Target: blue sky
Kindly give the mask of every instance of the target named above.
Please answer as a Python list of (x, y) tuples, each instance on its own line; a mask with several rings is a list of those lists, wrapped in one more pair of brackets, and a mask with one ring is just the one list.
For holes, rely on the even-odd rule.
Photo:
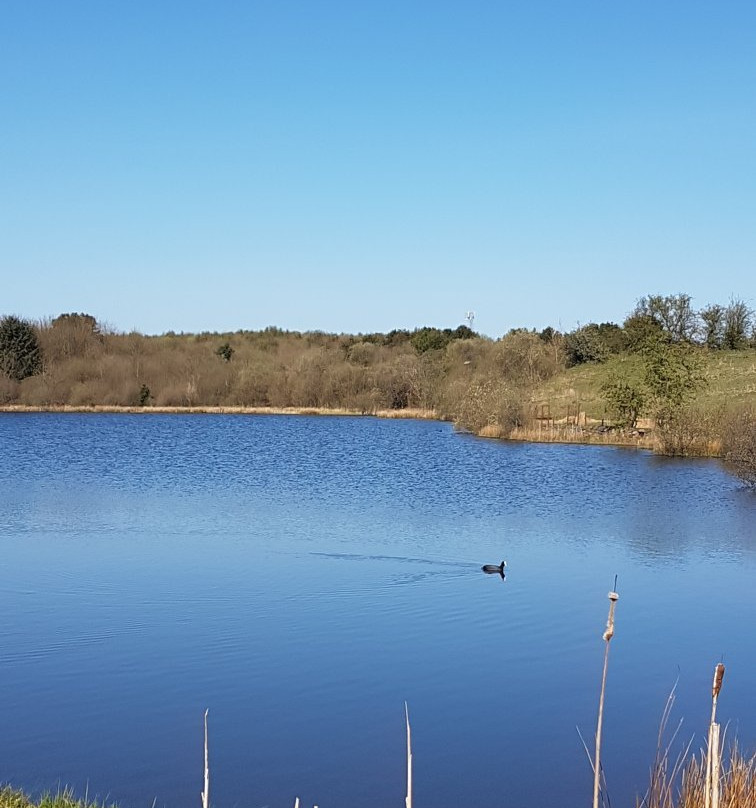
[(473, 309), (476, 329), (495, 337), (515, 326), (571, 328), (593, 320), (621, 321), (641, 294), (688, 292), (698, 307), (737, 295), (756, 305), (756, 4), (749, 2), (590, 2), (586, 0), (499, 2), (280, 0), (148, 2), (5, 0), (0, 8), (0, 312), (36, 318), (83, 310), (118, 329), (152, 333), (265, 327), (353, 332), (430, 325), (455, 327)]

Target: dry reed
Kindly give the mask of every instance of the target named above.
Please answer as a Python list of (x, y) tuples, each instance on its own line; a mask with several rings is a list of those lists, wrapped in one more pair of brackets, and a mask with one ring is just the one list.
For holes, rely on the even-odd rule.
[(412, 808), (412, 762), (411, 739), (411, 731), (408, 713), (408, 706), (406, 701), (405, 704), (406, 735), (407, 751), (407, 788), (405, 802), (406, 808)]
[(202, 808), (209, 808), (209, 767), (208, 744), (208, 724), (207, 719), (208, 713), (208, 709), (206, 709), (204, 715), (204, 787), (201, 794)]
[(64, 413), (143, 414), (225, 414), (248, 415), (308, 415), (331, 416), (370, 416), (388, 419), (442, 420), (438, 413), (431, 409), (408, 408), (400, 410), (377, 409), (368, 411), (345, 408), (323, 407), (282, 407), (260, 406), (159, 406), (83, 405), (79, 406), (65, 405), (45, 405), (37, 406), (17, 404), (0, 405), (0, 412), (17, 413), (34, 413), (39, 412)]
[[(531, 424), (516, 428), (509, 433), (508, 438), (512, 440), (541, 443), (582, 444), (613, 446), (622, 446), (646, 449), (653, 449), (656, 441), (651, 433), (627, 433), (616, 430), (598, 431), (573, 425), (559, 423), (552, 425)], [(493, 437), (501, 437), (501, 435), (489, 435)]]
[(619, 597), (616, 591), (617, 579), (615, 575), (614, 588), (607, 594), (610, 602), (606, 628), (603, 635), (605, 643), (605, 651), (599, 705), (595, 743), (594, 778), (593, 801), (593, 808), (598, 808), (601, 776), (601, 770), (600, 755), (604, 705), (609, 655), (610, 642), (614, 634), (614, 614), (616, 603)]
[(712, 717), (709, 729), (709, 744), (697, 755), (690, 753), (692, 738), (673, 759), (670, 753), (682, 722), (678, 724), (669, 741), (664, 741), (675, 698), (675, 686), (669, 696), (663, 712), (658, 736), (656, 756), (650, 774), (649, 788), (643, 798), (635, 801), (637, 808), (718, 808), (756, 808), (756, 752), (747, 758), (741, 754), (735, 741), (730, 746), (728, 758), (724, 759), (719, 742), (719, 726), (715, 720), (717, 699), (721, 688), (724, 666), (716, 665), (712, 692)]
[[(706, 783), (708, 767), (708, 750), (703, 750), (697, 755), (685, 756), (680, 754), (670, 768), (667, 748), (652, 770), (652, 786), (642, 800), (636, 803), (639, 808), (701, 808), (705, 805)], [(730, 749), (728, 759), (722, 761), (718, 779), (720, 808), (756, 808), (756, 754), (745, 758), (734, 743)]]

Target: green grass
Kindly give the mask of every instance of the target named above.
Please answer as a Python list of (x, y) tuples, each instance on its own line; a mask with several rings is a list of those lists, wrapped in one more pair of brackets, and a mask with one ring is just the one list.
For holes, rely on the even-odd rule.
[(48, 793), (36, 800), (19, 790), (6, 786), (0, 789), (0, 808), (115, 808), (115, 804), (102, 802), (100, 803), (86, 799), (76, 799), (71, 791), (67, 789), (54, 793)]
[[(601, 385), (606, 381), (612, 370), (621, 370), (628, 375), (640, 373), (640, 360), (634, 356), (619, 356), (604, 364), (587, 364), (571, 368), (553, 377), (536, 390), (535, 400), (540, 404), (549, 405), (551, 417), (558, 419), (563, 418), (569, 413), (574, 414), (577, 407), (590, 418), (599, 420), (606, 416), (606, 406), (600, 392)], [(738, 406), (756, 400), (756, 351), (751, 349), (743, 351), (708, 352), (704, 354), (707, 384), (698, 395), (697, 403), (709, 410), (722, 406)]]

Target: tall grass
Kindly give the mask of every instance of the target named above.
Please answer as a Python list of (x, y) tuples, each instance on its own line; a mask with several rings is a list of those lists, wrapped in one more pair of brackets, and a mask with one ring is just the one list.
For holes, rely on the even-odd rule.
[(657, 741), (657, 751), (650, 771), (649, 786), (644, 796), (636, 800), (636, 808), (756, 808), (756, 753), (744, 757), (735, 741), (731, 742), (726, 757), (720, 744), (720, 726), (716, 722), (716, 707), (724, 673), (724, 665), (718, 664), (715, 669), (712, 691), (712, 710), (707, 746), (698, 753), (691, 752), (692, 738), (674, 757), (672, 751), (680, 729), (680, 722), (667, 740), (669, 723), (675, 699), (675, 686), (669, 696), (662, 715)]
[(71, 789), (66, 789), (53, 793), (48, 793), (36, 800), (19, 790), (7, 786), (0, 788), (0, 808), (116, 808), (114, 803), (92, 801), (87, 797), (80, 799), (76, 798)]
[[(636, 808), (704, 808), (706, 804), (708, 759), (708, 750), (704, 749), (697, 753), (691, 753), (689, 748), (672, 759), (669, 746), (659, 751), (651, 770), (649, 788), (646, 794), (636, 801)], [(756, 808), (756, 753), (748, 757), (743, 755), (734, 741), (725, 757), (721, 757), (718, 778), (718, 808)]]

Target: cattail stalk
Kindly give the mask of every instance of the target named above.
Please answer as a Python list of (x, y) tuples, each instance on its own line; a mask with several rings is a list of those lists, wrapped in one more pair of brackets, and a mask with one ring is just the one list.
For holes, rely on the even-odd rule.
[(722, 663), (718, 663), (715, 668), (712, 686), (712, 710), (708, 738), (708, 750), (705, 789), (705, 808), (717, 808), (719, 801), (719, 764), (720, 760), (719, 749), (719, 726), (716, 722), (716, 713), (718, 697), (721, 690), (725, 668)]
[(712, 727), (712, 747), (711, 770), (712, 783), (711, 808), (719, 808), (720, 786), (720, 725), (715, 723)]
[[(605, 643), (605, 652), (599, 706), (595, 744), (594, 779), (593, 802), (593, 808), (598, 808), (599, 802), (600, 778), (601, 774), (600, 755), (604, 703), (608, 665), (610, 641), (614, 633), (614, 611), (619, 595), (614, 590), (608, 593), (610, 604), (606, 629), (603, 635)], [(615, 589), (617, 580), (615, 575)]]

